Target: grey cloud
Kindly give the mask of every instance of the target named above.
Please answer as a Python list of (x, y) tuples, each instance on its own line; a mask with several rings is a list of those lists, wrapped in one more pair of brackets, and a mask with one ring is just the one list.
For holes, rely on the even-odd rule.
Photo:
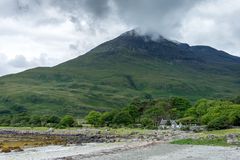
[(30, 12), (30, 11), (35, 12), (41, 5), (40, 0), (6, 0), (8, 1), (4, 0), (0, 2), (0, 16), (7, 17), (11, 16), (13, 17), (17, 17), (22, 15), (23, 14)]
[(19, 68), (23, 68), (31, 66), (30, 61), (29, 63), (23, 55), (16, 55), (15, 58), (9, 61), (8, 64), (14, 67)]
[(145, 0), (83, 0), (53, 0), (52, 4), (60, 8), (62, 12), (69, 16), (70, 20), (76, 25), (76, 30), (81, 30), (84, 28), (81, 23), (82, 19), (86, 21), (89, 27), (88, 29), (94, 33), (98, 30), (105, 30), (101, 27), (101, 23), (105, 23), (104, 19), (110, 18), (114, 16), (118, 17), (120, 21), (132, 27), (138, 27), (146, 31), (152, 31), (157, 32), (164, 36), (174, 38), (179, 36), (179, 29), (186, 14), (196, 5), (200, 3), (206, 1), (204, 0)]
[(161, 35), (169, 37), (170, 36), (174, 36), (178, 34), (178, 30), (177, 30), (181, 24), (182, 20), (187, 13), (192, 8), (198, 3), (202, 2), (202, 0), (194, 1), (196, 0), (180, 0), (182, 1), (174, 0), (138, 0), (137, 2), (134, 0), (120, 0), (122, 1), (114, 0), (117, 5), (118, 9), (118, 13), (127, 23), (132, 24), (144, 30), (148, 31), (152, 31), (159, 32)]
[[(139, 27), (145, 30), (153, 30), (159, 32), (165, 36), (174, 36), (178, 33), (178, 29), (181, 24), (183, 18), (192, 7), (198, 3), (202, 2), (204, 0), (180, 0), (124, 0), (9, 0), (13, 3), (10, 3), (6, 6), (16, 6), (11, 9), (9, 8), (13, 12), (16, 10), (22, 13), (28, 12), (29, 14), (31, 13), (33, 17), (36, 16), (36, 25), (43, 24), (49, 24), (60, 23), (58, 19), (50, 18), (44, 18), (44, 10), (51, 8), (60, 9), (61, 14), (63, 14), (70, 19), (71, 22), (75, 24), (77, 30), (82, 30), (86, 29), (86, 26), (83, 26), (82, 22), (85, 22), (89, 31), (95, 33), (99, 30), (107, 30), (101, 27), (101, 23), (106, 23), (105, 20), (110, 18), (110, 19), (114, 16), (118, 17), (119, 21), (133, 27)], [(114, 6), (116, 9), (115, 11)]]
[(16, 71), (12, 66), (8, 64), (8, 59), (6, 55), (7, 54), (1, 53), (0, 54), (0, 60), (1, 58), (0, 65), (0, 76), (10, 73), (12, 73)]
[(85, 0), (85, 4), (89, 11), (95, 16), (99, 17), (108, 16), (108, 12), (109, 13), (111, 9), (109, 4), (109, 0)]
[(39, 55), (39, 57), (34, 58), (30, 60), (27, 60), (25, 56), (21, 55), (17, 55), (12, 59), (8, 60), (7, 64), (13, 67), (18, 68), (26, 68), (40, 66), (44, 66), (49, 63), (48, 61), (53, 59), (49, 59), (46, 53), (43, 53)]
[[(5, 59), (0, 57), (5, 62), (0, 62), (0, 67), (5, 68), (6, 72), (10, 68), (20, 68), (20, 70), (41, 65), (47, 65), (51, 66), (75, 57), (86, 52), (102, 42), (113, 38), (125, 31), (138, 27), (141, 34), (150, 33), (154, 36), (159, 33), (166, 38), (194, 44), (203, 44), (215, 47), (237, 55), (240, 47), (240, 37), (239, 39), (240, 24), (237, 20), (240, 10), (240, 5), (239, 0), (227, 1), (229, 0), (0, 0), (0, 30), (1, 40), (0, 52), (5, 52)], [(59, 55), (58, 60), (54, 59), (55, 55)], [(18, 54), (19, 56), (13, 57)]]
[(60, 8), (63, 12), (67, 12), (75, 14), (79, 14), (83, 13), (84, 10), (85, 14), (88, 14), (95, 17), (100, 17), (105, 18), (102, 16), (107, 16), (109, 11), (111, 10), (110, 6), (109, 5), (109, 0), (52, 0), (52, 4)]

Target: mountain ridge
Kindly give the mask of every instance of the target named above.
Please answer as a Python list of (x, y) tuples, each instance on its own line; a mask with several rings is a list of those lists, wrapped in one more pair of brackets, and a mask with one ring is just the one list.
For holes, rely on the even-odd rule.
[(224, 98), (234, 96), (239, 94), (240, 86), (240, 58), (207, 46), (190, 46), (185, 43), (178, 43), (168, 40), (163, 37), (153, 39), (149, 36), (141, 36), (132, 31), (125, 33), (114, 39), (106, 42), (96, 47), (85, 54), (73, 59), (53, 67), (31, 69), (21, 73), (5, 76), (0, 78), (0, 106), (0, 110), (8, 110), (13, 105), (22, 105), (29, 112), (33, 114), (45, 113), (50, 114), (54, 113), (60, 115), (68, 113), (69, 114), (80, 116), (85, 115), (90, 109), (101, 110), (108, 110), (125, 106), (129, 101), (135, 97), (150, 95), (154, 97), (160, 97), (181, 96), (194, 100), (200, 98)]

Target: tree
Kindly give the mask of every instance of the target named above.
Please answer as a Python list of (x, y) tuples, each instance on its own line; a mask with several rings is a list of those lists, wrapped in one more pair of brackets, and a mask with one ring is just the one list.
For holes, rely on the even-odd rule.
[(116, 114), (117, 113), (113, 111), (111, 112), (105, 112), (101, 115), (100, 120), (100, 124), (103, 125), (109, 126), (112, 122), (114, 117)]
[(180, 111), (184, 111), (191, 107), (191, 104), (187, 99), (179, 97), (173, 97), (171, 98), (170, 99), (170, 103), (173, 108), (176, 108)]
[(41, 117), (36, 115), (32, 116), (31, 117), (29, 123), (33, 126), (41, 126)]
[(115, 115), (113, 121), (113, 123), (120, 125), (128, 125), (132, 123), (133, 121), (133, 120), (130, 114), (126, 111), (121, 111)]
[(240, 104), (240, 96), (238, 96), (231, 101), (236, 104)]
[[(228, 117), (231, 124), (235, 126), (240, 126), (240, 105), (238, 105), (238, 109), (236, 104), (230, 113), (229, 113)], [(236, 105), (236, 109), (235, 107)]]
[(85, 118), (85, 120), (88, 121), (86, 122), (95, 126), (98, 126), (100, 124), (101, 118), (101, 113), (96, 111), (90, 111), (89, 113)]
[(129, 113), (133, 120), (133, 122), (136, 122), (136, 119), (140, 118), (141, 112), (140, 108), (139, 108), (135, 105), (130, 105), (124, 109), (125, 111)]
[(62, 120), (57, 116), (54, 115), (47, 118), (47, 123), (52, 123), (57, 124)]
[(218, 117), (210, 121), (207, 126), (208, 130), (214, 130), (225, 129), (229, 128), (230, 124), (228, 119), (229, 118), (225, 116), (222, 116)]
[(146, 116), (152, 119), (155, 125), (157, 125), (158, 122), (165, 116), (165, 112), (163, 108), (164, 107), (158, 107), (154, 106), (156, 107), (152, 107), (146, 110), (144, 114)]
[(65, 127), (73, 127), (75, 122), (74, 118), (71, 116), (67, 115), (65, 116), (61, 119), (60, 124), (61, 125)]
[(154, 128), (154, 124), (153, 119), (152, 119), (148, 117), (143, 117), (140, 122), (142, 126), (148, 128), (149, 129), (153, 129)]

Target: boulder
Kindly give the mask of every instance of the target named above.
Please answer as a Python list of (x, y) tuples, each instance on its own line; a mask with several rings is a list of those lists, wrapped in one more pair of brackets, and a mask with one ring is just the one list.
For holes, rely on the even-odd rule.
[(207, 134), (207, 138), (210, 140), (212, 140), (218, 138), (217, 136), (213, 134), (209, 134), (208, 136)]
[(228, 134), (227, 136), (226, 134), (226, 139), (228, 144), (239, 144), (238, 135), (239, 134)]

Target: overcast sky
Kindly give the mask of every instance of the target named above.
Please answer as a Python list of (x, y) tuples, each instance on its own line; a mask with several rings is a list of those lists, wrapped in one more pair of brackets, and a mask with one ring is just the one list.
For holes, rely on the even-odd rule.
[(234, 55), (240, 56), (240, 24), (239, 20), (240, 14), (240, 0), (0, 0), (0, 75), (18, 72), (27, 69), (39, 66), (52, 66), (76, 57), (84, 53), (107, 40), (111, 39), (126, 31), (137, 27), (143, 30), (157, 32), (167, 38), (188, 43), (191, 45), (202, 44), (208, 45), (228, 52)]

